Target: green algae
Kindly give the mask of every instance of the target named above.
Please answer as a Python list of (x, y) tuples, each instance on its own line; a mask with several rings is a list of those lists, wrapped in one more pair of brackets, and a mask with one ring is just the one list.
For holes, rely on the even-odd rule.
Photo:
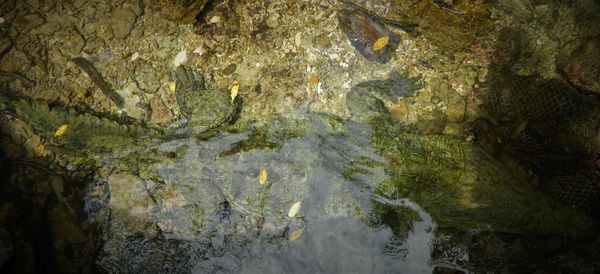
[(373, 131), (373, 143), (379, 152), (389, 159), (389, 179), (381, 183), (379, 191), (382, 195), (391, 199), (408, 197), (423, 207), (441, 227), (452, 227), (465, 230), (474, 229), (488, 229), (501, 232), (547, 234), (563, 233), (577, 235), (589, 233), (593, 223), (590, 217), (583, 212), (556, 204), (551, 198), (536, 190), (524, 180), (480, 149), (463, 140), (454, 137), (438, 135), (416, 135), (403, 132), (401, 127), (393, 124), (389, 118), (382, 116), (372, 120)]

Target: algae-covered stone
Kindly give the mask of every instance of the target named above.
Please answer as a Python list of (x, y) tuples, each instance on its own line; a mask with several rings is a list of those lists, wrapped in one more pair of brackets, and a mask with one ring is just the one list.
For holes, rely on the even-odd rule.
[(189, 68), (184, 66), (179, 66), (176, 70), (174, 76), (177, 80), (175, 95), (178, 104), (183, 114), (187, 119), (193, 131), (204, 131), (208, 129), (214, 128), (231, 121), (235, 118), (239, 97), (232, 99), (229, 91), (216, 89), (205, 89), (203, 77), (195, 73)]
[(186, 24), (193, 24), (196, 20), (196, 16), (202, 11), (204, 7), (210, 0), (159, 0), (159, 2), (163, 7), (163, 15), (168, 19), (179, 23)]

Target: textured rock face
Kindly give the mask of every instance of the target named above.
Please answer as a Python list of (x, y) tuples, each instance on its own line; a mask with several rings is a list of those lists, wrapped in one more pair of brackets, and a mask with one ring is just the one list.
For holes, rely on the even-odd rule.
[(163, 7), (163, 15), (168, 19), (183, 24), (191, 24), (195, 22), (197, 15), (201, 12), (204, 7), (210, 0), (159, 0), (159, 2)]
[(239, 103), (239, 98), (231, 98), (230, 92), (226, 90), (210, 89), (205, 89), (203, 80), (201, 76), (194, 73), (189, 67), (181, 66), (175, 70), (175, 77), (177, 81), (175, 94), (177, 102), (183, 114), (191, 125), (201, 131), (217, 127), (234, 119), (236, 112), (236, 103)]
[(593, 38), (585, 43), (568, 58), (566, 63), (562, 69), (563, 72), (570, 83), (584, 91), (597, 95), (600, 95), (600, 57), (600, 38)]

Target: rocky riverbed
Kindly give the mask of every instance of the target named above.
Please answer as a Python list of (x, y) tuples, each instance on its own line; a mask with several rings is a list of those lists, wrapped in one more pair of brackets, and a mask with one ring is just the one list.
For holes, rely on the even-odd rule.
[(570, 5), (557, 1), (263, 1), (55, 1), (27, 0), (0, 3), (0, 171), (5, 180), (0, 185), (0, 268), (8, 272), (178, 272), (244, 272), (477, 273), (490, 271), (540, 273), (551, 271), (590, 273), (598, 270), (597, 208), (600, 195), (600, 103), (596, 96), (598, 83), (597, 41), (600, 6), (592, 0)]

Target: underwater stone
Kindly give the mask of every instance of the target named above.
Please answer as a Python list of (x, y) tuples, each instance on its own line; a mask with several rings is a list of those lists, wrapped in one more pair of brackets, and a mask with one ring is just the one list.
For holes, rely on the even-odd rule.
[(562, 71), (569, 82), (576, 87), (593, 94), (600, 95), (600, 38), (593, 38), (584, 44), (568, 58), (566, 63), (562, 69)]
[(113, 23), (111, 26), (114, 35), (116, 39), (124, 39), (128, 37), (135, 22), (136, 18), (136, 14), (129, 9), (118, 9), (113, 16)]
[(162, 5), (163, 9), (162, 13), (164, 17), (175, 22), (183, 24), (190, 24), (196, 22), (196, 16), (202, 11), (204, 7), (210, 0), (159, 0), (159, 3)]
[(203, 131), (212, 128), (219, 126), (234, 119), (239, 101), (239, 97), (234, 100), (231, 100), (229, 91), (216, 89), (205, 89), (202, 76), (192, 71), (189, 67), (184, 66), (180, 66), (174, 71), (174, 76), (177, 80), (175, 94), (177, 102), (183, 114), (188, 120), (191, 126)]
[[(346, 8), (337, 12), (337, 15), (340, 27), (347, 37), (350, 42), (367, 60), (385, 63), (390, 60), (391, 56), (399, 45), (399, 37), (394, 33), (390, 31), (384, 26), (371, 17), (364, 11), (352, 8)], [(374, 48), (376, 42), (381, 38), (388, 36), (390, 41), (380, 49)]]

